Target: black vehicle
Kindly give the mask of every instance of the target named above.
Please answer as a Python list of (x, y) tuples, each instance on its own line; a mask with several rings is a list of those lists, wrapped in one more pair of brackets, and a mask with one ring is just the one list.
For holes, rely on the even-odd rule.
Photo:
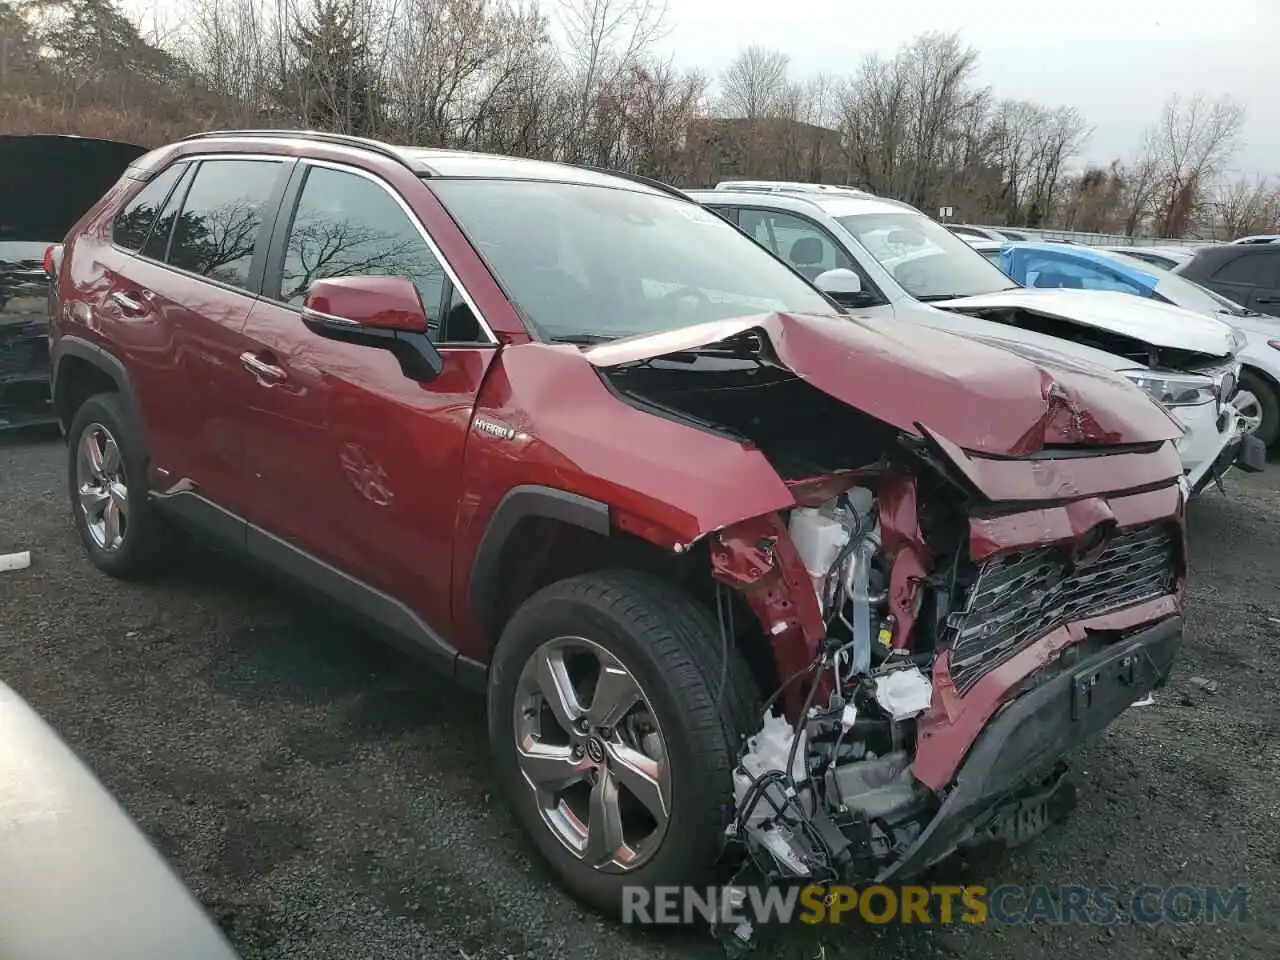
[(134, 960), (239, 960), (225, 936), (129, 817), (60, 737), (12, 690), (0, 682), (0, 956), (8, 960), (51, 960), (55, 958), (128, 958)]
[(1280, 317), (1280, 243), (1233, 243), (1200, 248), (1190, 260), (1176, 268), (1175, 272), (1212, 290), (1254, 311)]
[(120, 178), (131, 162), (144, 153), (146, 148), (125, 142), (60, 135), (0, 135), (0, 429), (55, 421), (50, 403), (47, 322), (48, 281), (44, 259), (49, 246), (60, 242), (77, 220)]

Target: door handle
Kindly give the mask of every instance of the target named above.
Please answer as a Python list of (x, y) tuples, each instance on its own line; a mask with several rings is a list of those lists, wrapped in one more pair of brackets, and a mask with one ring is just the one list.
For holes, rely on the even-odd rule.
[(146, 307), (141, 299), (137, 299), (130, 295), (122, 291), (113, 291), (110, 296), (113, 301), (125, 311), (129, 313), (140, 314), (146, 311)]
[(1268, 296), (1266, 297), (1255, 297), (1255, 302), (1262, 304), (1269, 304), (1280, 303), (1280, 296)]
[(264, 361), (250, 351), (241, 355), (240, 359), (244, 368), (268, 385), (281, 382), (288, 378), (284, 369), (276, 365)]

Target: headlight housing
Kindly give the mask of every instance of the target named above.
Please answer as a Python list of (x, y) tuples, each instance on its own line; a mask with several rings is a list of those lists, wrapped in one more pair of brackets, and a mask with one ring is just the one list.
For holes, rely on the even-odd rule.
[(1212, 402), (1217, 398), (1218, 386), (1213, 378), (1192, 374), (1177, 374), (1143, 370), (1122, 371), (1126, 377), (1155, 401), (1166, 407), (1178, 407), (1195, 406)]

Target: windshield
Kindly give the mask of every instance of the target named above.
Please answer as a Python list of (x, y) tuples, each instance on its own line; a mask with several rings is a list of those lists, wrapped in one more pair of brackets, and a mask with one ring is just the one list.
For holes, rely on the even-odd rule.
[(897, 281), (910, 295), (920, 300), (940, 300), (984, 294), (1018, 287), (1002, 271), (966, 242), (933, 220), (914, 212), (872, 213), (845, 216), (836, 218)]
[(1180, 306), (1200, 312), (1209, 313), (1221, 312), (1236, 316), (1250, 316), (1254, 313), (1239, 303), (1215, 292), (1195, 282), (1170, 272), (1162, 272), (1155, 291)]
[(432, 178), (430, 184), (541, 340), (585, 341), (659, 332), (710, 321), (775, 312), (833, 314), (837, 309), (801, 277), (716, 214), (696, 204), (646, 192), (600, 186), (526, 180)]

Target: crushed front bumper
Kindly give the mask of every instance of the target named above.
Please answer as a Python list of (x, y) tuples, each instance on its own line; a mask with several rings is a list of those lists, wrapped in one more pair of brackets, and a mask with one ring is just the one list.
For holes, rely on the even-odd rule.
[(1266, 444), (1251, 434), (1244, 434), (1237, 437), (1223, 448), (1209, 468), (1198, 472), (1198, 479), (1193, 481), (1188, 477), (1192, 495), (1198, 494), (1207, 486), (1222, 477), (1234, 467), (1247, 472), (1260, 472), (1265, 468), (1267, 452)]
[(913, 877), (944, 858), (988, 827), (1031, 776), (1049, 772), (1064, 754), (1106, 728), (1130, 706), (1167, 682), (1181, 642), (1183, 627), (1181, 616), (1173, 616), (1066, 668), (1013, 699), (984, 729), (963, 763), (939, 810), (905, 854), (881, 873), (876, 882)]
[[(1201, 490), (1229, 467), (1231, 462), (1228, 452), (1238, 450), (1243, 434), (1243, 426), (1237, 410), (1228, 403), (1205, 403), (1193, 406), (1173, 408), (1171, 412), (1183, 428), (1183, 437), (1175, 443), (1187, 481), (1193, 491)], [(1224, 457), (1228, 460), (1219, 473), (1215, 473)]]

